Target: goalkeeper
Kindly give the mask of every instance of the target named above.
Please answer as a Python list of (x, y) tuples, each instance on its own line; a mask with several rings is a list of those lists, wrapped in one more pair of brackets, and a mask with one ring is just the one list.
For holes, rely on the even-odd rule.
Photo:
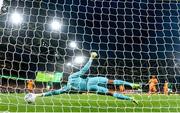
[(124, 85), (131, 86), (133, 88), (140, 88), (140, 85), (120, 80), (110, 80), (105, 77), (86, 77), (84, 80), (84, 75), (89, 69), (91, 65), (93, 60), (97, 55), (97, 53), (96, 52), (92, 52), (89, 60), (83, 68), (79, 71), (70, 75), (68, 78), (68, 80), (67, 85), (60, 89), (47, 92), (39, 94), (34, 94), (37, 96), (45, 96), (58, 95), (64, 93), (66, 93), (72, 89), (75, 90), (80, 91), (95, 92), (97, 93), (110, 95), (116, 98), (125, 100), (129, 100), (137, 104), (138, 104), (136, 100), (134, 98), (127, 96), (124, 95), (120, 93), (108, 90), (107, 88), (102, 86), (103, 85), (111, 84), (118, 85)]

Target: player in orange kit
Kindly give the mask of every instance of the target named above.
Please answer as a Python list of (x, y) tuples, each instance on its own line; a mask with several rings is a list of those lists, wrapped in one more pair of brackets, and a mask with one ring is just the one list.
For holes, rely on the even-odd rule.
[(168, 95), (168, 83), (169, 82), (165, 81), (163, 89), (164, 90), (164, 94), (167, 95)]
[(120, 85), (119, 88), (119, 90), (122, 94), (125, 90), (125, 89), (124, 85)]
[(30, 94), (31, 93), (32, 93), (34, 88), (34, 84), (33, 80), (28, 80), (27, 82), (28, 86), (27, 84), (27, 88)]
[(149, 85), (149, 94), (151, 94), (156, 93), (157, 89), (156, 88), (157, 83), (158, 85), (158, 81), (155, 75), (153, 75), (151, 79), (150, 79), (148, 83)]

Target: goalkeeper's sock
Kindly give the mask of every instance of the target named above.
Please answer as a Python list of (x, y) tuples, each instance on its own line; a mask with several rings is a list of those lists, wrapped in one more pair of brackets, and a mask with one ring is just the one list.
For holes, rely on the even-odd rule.
[(113, 95), (113, 97), (120, 99), (126, 100), (130, 100), (132, 99), (128, 96), (122, 95), (124, 94), (116, 93), (116, 91)]
[(133, 83), (128, 82), (120, 80), (114, 80), (113, 84), (114, 82), (114, 85), (124, 85), (131, 86), (132, 88), (133, 84)]
[(126, 100), (130, 100), (134, 103), (138, 105), (138, 101), (136, 100), (132, 97), (126, 96), (122, 94), (118, 93), (114, 93), (113, 96), (114, 97), (118, 98), (119, 99)]

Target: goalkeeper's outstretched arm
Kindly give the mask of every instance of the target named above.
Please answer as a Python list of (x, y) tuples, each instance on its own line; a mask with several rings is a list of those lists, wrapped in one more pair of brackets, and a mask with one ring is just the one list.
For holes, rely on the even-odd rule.
[(97, 54), (96, 52), (92, 52), (89, 60), (83, 68), (79, 71), (75, 73), (72, 74), (72, 76), (71, 74), (69, 78), (74, 78), (82, 76), (88, 71), (91, 65), (94, 58), (96, 58)]
[(46, 96), (59, 95), (65, 93), (67, 93), (69, 90), (70, 89), (66, 86), (62, 88), (57, 90), (49, 91), (44, 93), (38, 94), (34, 94), (37, 96)]

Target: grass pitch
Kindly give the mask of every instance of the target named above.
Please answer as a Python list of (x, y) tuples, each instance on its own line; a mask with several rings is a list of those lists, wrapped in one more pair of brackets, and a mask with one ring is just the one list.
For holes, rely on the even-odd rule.
[(11, 94), (4, 94), (0, 93), (0, 112), (8, 111), (9, 112), (180, 112), (180, 95), (171, 95), (167, 96), (163, 95), (152, 95), (148, 97), (147, 94), (135, 94), (129, 95), (134, 97), (139, 101), (139, 105), (135, 105), (135, 104), (129, 101), (123, 100), (119, 100), (113, 97), (109, 96), (98, 95), (92, 94), (64, 94), (55, 96), (45, 97), (37, 97), (36, 99), (36, 103), (34, 104), (27, 104), (24, 100), (24, 95), (26, 94), (15, 94), (17, 93)]

